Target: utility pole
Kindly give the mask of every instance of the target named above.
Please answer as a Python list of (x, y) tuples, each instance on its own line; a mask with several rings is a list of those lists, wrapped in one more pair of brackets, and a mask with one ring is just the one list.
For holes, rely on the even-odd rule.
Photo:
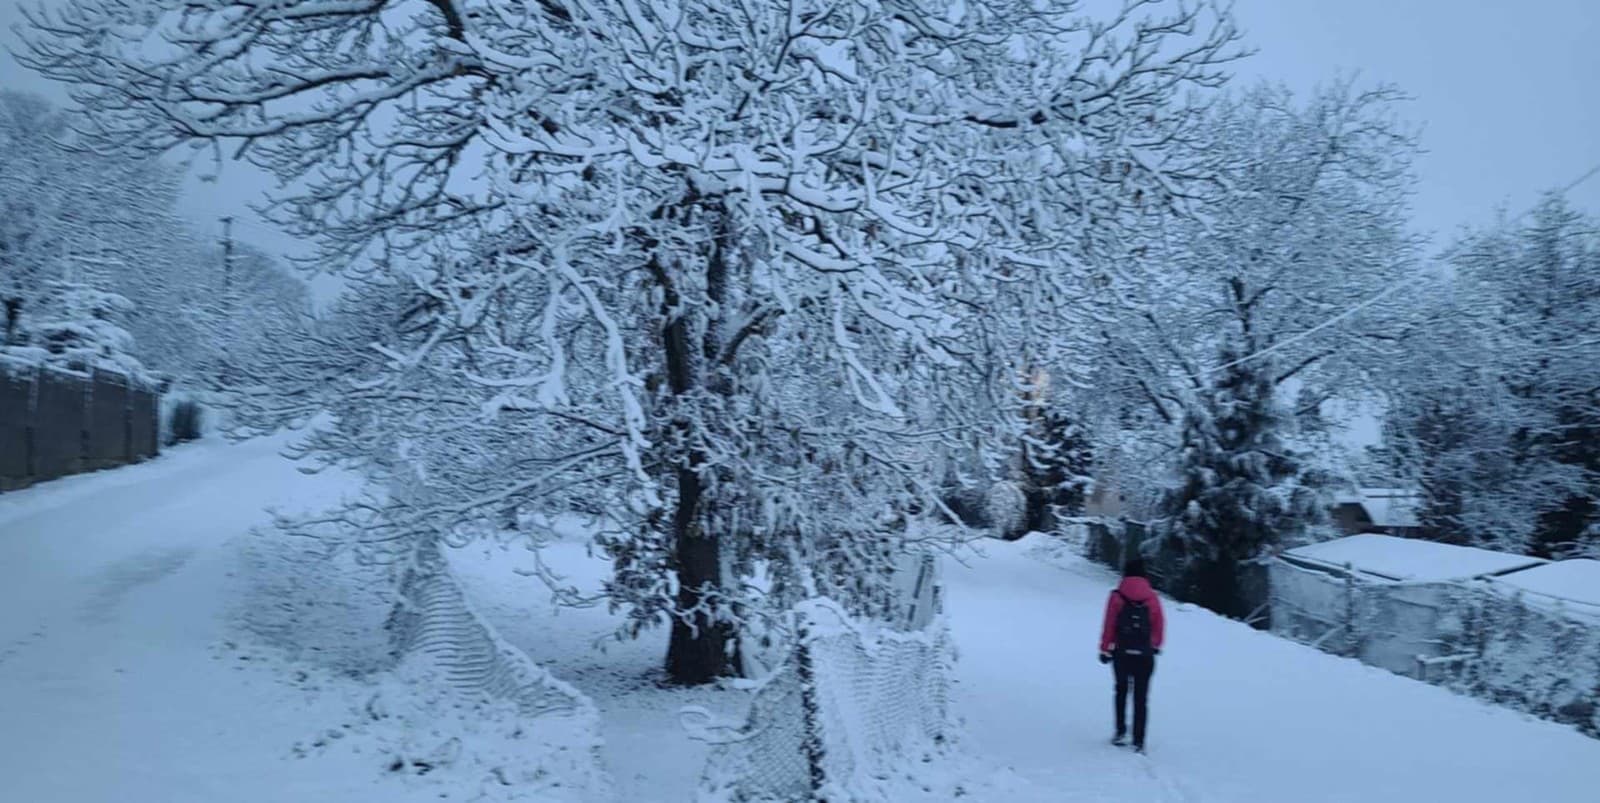
[(233, 240), (231, 234), (231, 229), (234, 218), (230, 216), (223, 216), (219, 219), (223, 225), (223, 297), (226, 301), (231, 288)]
[(221, 340), (217, 345), (220, 357), (219, 383), (225, 386), (229, 380), (229, 353), (232, 336), (232, 318), (234, 306), (232, 302), (233, 260), (232, 216), (223, 216), (219, 218), (223, 226), (222, 291), (219, 306), (221, 313), (220, 325), (215, 335)]

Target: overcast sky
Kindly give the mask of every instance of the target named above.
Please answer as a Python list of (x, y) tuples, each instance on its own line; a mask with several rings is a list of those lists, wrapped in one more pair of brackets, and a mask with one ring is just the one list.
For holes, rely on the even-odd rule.
[[(1499, 205), (1519, 212), (1535, 201), (1541, 191), (1564, 185), (1600, 163), (1600, 0), (1523, 0), (1513, 3), (1484, 0), (1236, 0), (1235, 10), (1249, 43), (1260, 51), (1235, 69), (1242, 81), (1276, 80), (1300, 91), (1351, 73), (1360, 81), (1393, 83), (1415, 97), (1405, 112), (1423, 128), (1415, 220), (1418, 230), (1447, 233), (1460, 224), (1488, 222)], [(190, 183), (184, 209), (205, 231), (218, 232), (216, 218), (223, 213), (241, 217), (238, 236), (281, 252), (295, 245), (258, 222), (245, 206), (270, 187), (266, 179), (246, 169), (231, 168), (217, 184)], [(0, 87), (31, 89), (64, 102), (65, 90), (22, 71), (8, 54), (0, 54)], [(1600, 215), (1600, 175), (1568, 194), (1581, 208)], [(10, 28), (20, 20), (16, 0), (0, 0), (0, 23), (8, 46), (17, 41)]]

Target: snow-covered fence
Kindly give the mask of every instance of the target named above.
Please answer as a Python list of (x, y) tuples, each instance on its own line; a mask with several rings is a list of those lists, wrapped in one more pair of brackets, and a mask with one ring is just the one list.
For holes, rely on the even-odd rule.
[(1365, 582), (1354, 568), (1312, 568), (1281, 559), (1271, 564), (1273, 631), (1332, 652), (1574, 726), (1600, 738), (1600, 619), (1555, 604), (1529, 605), (1521, 594), (1498, 591), (1492, 582), (1476, 579), (1414, 582)]
[(529, 777), (562, 787), (563, 793), (550, 799), (569, 800), (610, 799), (612, 792), (600, 753), (603, 742), (598, 709), (584, 693), (554, 676), (504, 639), (471, 607), (437, 542), (419, 545), (401, 577), (398, 602), (386, 625), (392, 640), (396, 674), (408, 682), (420, 698), (435, 699), (440, 692), (468, 705), (452, 705), (442, 711), (478, 710), (484, 701), (510, 705), (520, 717), (532, 719), (525, 758), (537, 765)]
[(159, 389), (116, 372), (99, 369), (83, 373), (0, 357), (0, 490), (16, 489), (61, 476), (136, 462), (157, 455)]
[(535, 716), (559, 712), (594, 719), (598, 727), (598, 714), (591, 700), (569, 684), (560, 681), (504, 640), (471, 608), (437, 544), (420, 546), (400, 582), (400, 601), (387, 625), (394, 640), (395, 657), (403, 668), (421, 672), (468, 694), (484, 694), (513, 702), (524, 715)]
[(1591, 610), (1569, 609), (1559, 601), (1533, 600), (1521, 592), (1505, 595), (1484, 582), (1452, 590), (1451, 605), (1440, 638), (1456, 660), (1445, 662), (1425, 679), (1547, 719), (1570, 724), (1593, 737), (1600, 738), (1600, 621)]
[(1332, 571), (1311, 570), (1280, 559), (1271, 568), (1273, 631), (1404, 675), (1418, 672), (1418, 658), (1434, 659), (1447, 653), (1438, 635), (1439, 623), (1449, 605), (1449, 584), (1434, 582), (1388, 582), (1379, 584), (1362, 582), (1351, 567)]
[(856, 620), (830, 599), (816, 596), (794, 607), (796, 639), (784, 661), (758, 686), (743, 728), (709, 724), (704, 710), (686, 709), (686, 724), (698, 737), (715, 744), (701, 781), (700, 801), (894, 800), (899, 783), (914, 782), (918, 767), (935, 760), (952, 733), (948, 718), (949, 670), (953, 653), (943, 618), (938, 615), (930, 557), (918, 564), (918, 592), (903, 621), (916, 626), (904, 629)]

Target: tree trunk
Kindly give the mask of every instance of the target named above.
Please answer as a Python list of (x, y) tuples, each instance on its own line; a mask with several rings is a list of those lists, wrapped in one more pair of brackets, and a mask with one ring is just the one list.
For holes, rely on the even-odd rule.
[[(707, 684), (719, 677), (740, 675), (741, 665), (734, 624), (724, 618), (729, 602), (720, 596), (723, 589), (721, 533), (707, 532), (703, 525), (706, 499), (706, 456), (692, 427), (702, 425), (700, 416), (679, 416), (674, 424), (687, 451), (677, 471), (677, 505), (673, 522), (675, 569), (679, 585), (677, 600), (678, 615), (673, 617), (665, 668), (670, 681), (684, 685)], [(717, 370), (716, 359), (721, 347), (720, 328), (715, 320), (708, 322), (697, 355), (676, 287), (659, 263), (651, 262), (664, 289), (663, 307), (668, 317), (663, 330), (664, 357), (670, 390), (681, 401), (703, 387), (726, 396), (729, 392), (726, 382), (706, 373)], [(712, 205), (709, 213), (720, 216), (718, 231), (706, 260), (708, 301), (720, 305), (725, 299), (727, 271), (723, 241), (726, 235), (724, 211)]]
[(0, 342), (6, 345), (11, 345), (17, 342), (17, 338), (22, 304), (22, 299), (17, 297), (8, 297), (4, 299), (5, 320), (4, 335)]
[(733, 636), (731, 624), (717, 619), (723, 603), (714, 596), (722, 584), (719, 538), (703, 531), (699, 522), (703, 491), (697, 468), (691, 467), (678, 470), (679, 496), (677, 513), (674, 520), (676, 569), (679, 586), (677, 603), (680, 614), (673, 618), (665, 669), (672, 682), (685, 685), (707, 684), (719, 677), (739, 674), (728, 644)]

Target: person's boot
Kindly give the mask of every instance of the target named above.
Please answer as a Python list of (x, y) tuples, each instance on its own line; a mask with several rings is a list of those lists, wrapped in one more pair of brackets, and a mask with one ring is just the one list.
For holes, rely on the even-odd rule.
[(1132, 747), (1134, 752), (1141, 755), (1146, 754), (1145, 746), (1141, 743), (1135, 743)]
[(1126, 734), (1123, 732), (1116, 733), (1110, 743), (1115, 746), (1122, 746), (1127, 744), (1128, 740)]

